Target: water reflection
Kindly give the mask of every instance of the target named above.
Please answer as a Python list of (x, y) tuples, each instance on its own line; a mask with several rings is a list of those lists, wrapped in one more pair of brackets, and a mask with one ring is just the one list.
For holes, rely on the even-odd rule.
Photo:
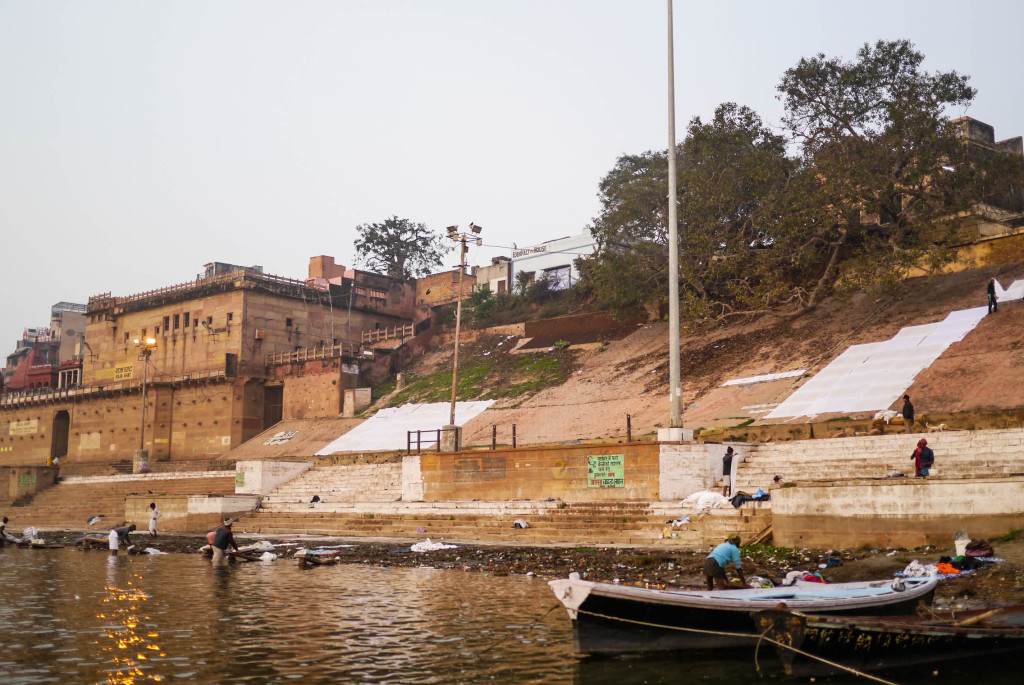
[(563, 612), (551, 613), (541, 625), (532, 622), (555, 603), (544, 581), (524, 578), (490, 578), (477, 574), (427, 569), (385, 569), (356, 565), (300, 570), (294, 562), (237, 564), (217, 569), (198, 556), (123, 557), (65, 549), (48, 551), (15, 550), (0, 555), (0, 586), (16, 600), (0, 603), (0, 634), (19, 636), (0, 655), (0, 679), (5, 683), (69, 682), (122, 683), (183, 679), (199, 682), (276, 682), (296, 678), (327, 682), (375, 681), (383, 683), (572, 682), (576, 659), (572, 656), (570, 628)]
[[(385, 569), (358, 564), (300, 570), (294, 562), (252, 563), (213, 568), (208, 559), (190, 555), (111, 557), (104, 552), (5, 549), (0, 552), (0, 636), (0, 682), (7, 684), (189, 682), (278, 683), (295, 678), (313, 682), (432, 683), (544, 683), (590, 685), (622, 685), (693, 682), (715, 685), (758, 680), (751, 656), (746, 654), (625, 657), (609, 659), (577, 658), (572, 653), (571, 627), (563, 609), (555, 609), (555, 598), (543, 580), (421, 568)], [(986, 669), (986, 685), (1020, 681), (1013, 673)], [(767, 681), (782, 680), (773, 655), (761, 655)], [(895, 678), (900, 683), (937, 682), (928, 674)], [(941, 668), (942, 679), (959, 680), (970, 676)], [(864, 682), (847, 676), (830, 682)]]
[[(135, 586), (143, 578), (128, 565), (128, 557), (107, 556), (107, 583), (104, 587), (105, 595), (100, 601), (95, 616), (102, 626), (102, 635), (107, 640), (98, 640), (100, 661), (109, 665), (105, 672), (106, 678), (97, 682), (106, 684), (129, 685), (147, 680), (162, 681), (164, 677), (159, 674), (146, 672), (152, 668), (148, 662), (153, 658), (166, 656), (156, 642), (160, 633), (140, 626), (143, 621), (148, 622), (150, 617), (146, 614), (149, 595)], [(120, 574), (123, 582), (118, 582)]]

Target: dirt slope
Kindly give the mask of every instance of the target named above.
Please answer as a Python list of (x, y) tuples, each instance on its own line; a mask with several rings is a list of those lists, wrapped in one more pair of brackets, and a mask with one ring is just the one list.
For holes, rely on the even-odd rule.
[[(941, 321), (950, 311), (985, 305), (985, 284), (994, 275), (1005, 286), (1024, 276), (1024, 262), (992, 268), (970, 270), (948, 275), (907, 280), (898, 294), (882, 297), (859, 293), (845, 300), (832, 299), (807, 315), (789, 319), (768, 316), (744, 322), (695, 324), (684, 330), (682, 344), (684, 425), (694, 428), (732, 426), (757, 419), (851, 345), (889, 339), (904, 326)], [(649, 434), (669, 422), (667, 323), (657, 322), (638, 326), (630, 336), (609, 342), (603, 349), (566, 350), (562, 362), (570, 365), (565, 382), (533, 393), (504, 398), (465, 427), (467, 444), (490, 443), (492, 423), (499, 426), (499, 442), (510, 442), (511, 424), (516, 424), (520, 444), (625, 437), (627, 414), (631, 415), (633, 436)], [(1024, 407), (1024, 303), (1004, 302), (997, 314), (986, 318), (974, 332), (948, 350), (934, 365), (920, 374), (910, 390), (919, 412), (942, 413), (975, 409)], [(422, 374), (451, 367), (451, 344), (428, 353), (409, 370)], [(799, 369), (808, 371), (800, 378), (724, 388), (721, 383), (730, 379)], [(510, 354), (508, 340), (494, 338), (490, 348), (476, 348), (475, 354)], [(476, 379), (483, 391), (509, 381), (498, 375)], [(555, 349), (530, 354), (560, 354)]]

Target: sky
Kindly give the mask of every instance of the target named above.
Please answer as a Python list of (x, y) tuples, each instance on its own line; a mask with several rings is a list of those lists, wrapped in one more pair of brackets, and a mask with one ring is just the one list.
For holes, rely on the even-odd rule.
[[(342, 0), (232, 1), (0, 0), (0, 281), (3, 289), (0, 353), (12, 352), (25, 327), (46, 326), (52, 303), (86, 301), (95, 294), (125, 295), (192, 280), (210, 260), (261, 266), (269, 273), (305, 279), (310, 256), (327, 254), (352, 267), (357, 226), (399, 216), (442, 232), (448, 225), (482, 225), (485, 246), (470, 250), (469, 264), (488, 264), (491, 257), (551, 239), (582, 233), (599, 211), (598, 184), (620, 155), (667, 148), (667, 0)], [(967, 114), (995, 126), (997, 140), (1024, 134), (1024, 59), (1019, 40), (1024, 21), (1024, 3), (1013, 1), (762, 2), (675, 0), (676, 138), (692, 117), (710, 118), (719, 103), (733, 101), (753, 107), (769, 124), (778, 124), (783, 110), (774, 90), (784, 70), (818, 52), (851, 60), (864, 42), (907, 38), (926, 56), (925, 70), (967, 73), (979, 93)]]

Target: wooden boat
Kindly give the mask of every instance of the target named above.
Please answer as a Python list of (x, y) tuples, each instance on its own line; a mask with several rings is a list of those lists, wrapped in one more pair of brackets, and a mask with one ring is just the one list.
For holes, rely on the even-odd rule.
[[(903, 616), (857, 616), (807, 615), (797, 612), (773, 610), (758, 612), (752, 615), (759, 632), (772, 640), (787, 673), (791, 675), (823, 675), (845, 670), (833, 664), (859, 671), (889, 670), (965, 660), (989, 664), (992, 658), (1001, 655), (1018, 658), (1024, 654), (1024, 604), (988, 611), (972, 611), (943, 615), (926, 612)], [(813, 656), (801, 655), (789, 647), (795, 648)]]
[(306, 550), (304, 554), (296, 554), (295, 556), (299, 561), (300, 567), (333, 565), (339, 563), (341, 559), (340, 554), (337, 550), (330, 551), (314, 550)]
[(585, 654), (605, 654), (722, 648), (756, 644), (759, 634), (750, 618), (751, 612), (782, 607), (803, 612), (855, 615), (908, 614), (921, 602), (931, 604), (938, 581), (933, 578), (826, 584), (803, 582), (787, 587), (709, 591), (659, 590), (579, 580), (577, 573), (568, 578), (550, 581), (549, 585), (568, 612), (573, 623), (576, 651)]

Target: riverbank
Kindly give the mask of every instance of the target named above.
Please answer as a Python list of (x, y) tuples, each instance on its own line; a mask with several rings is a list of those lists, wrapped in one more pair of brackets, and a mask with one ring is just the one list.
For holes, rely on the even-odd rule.
[[(298, 548), (338, 547), (342, 564), (358, 564), (389, 568), (429, 567), (496, 576), (528, 575), (551, 580), (577, 571), (584, 579), (656, 587), (697, 587), (703, 583), (702, 568), (705, 552), (606, 546), (555, 547), (460, 544), (451, 549), (413, 553), (407, 540), (374, 540), (300, 536), (276, 536), (238, 535), (241, 546), (263, 538), (276, 545), (280, 560), (287, 562)], [(909, 550), (800, 550), (767, 546), (743, 546), (743, 570), (747, 577), (758, 575), (777, 581), (793, 570), (820, 573), (825, 580), (835, 582), (889, 578), (915, 560), (926, 565), (952, 553), (952, 544), (949, 550), (930, 546)], [(1024, 539), (1013, 538), (994, 542), (995, 556), (1001, 560), (959, 577), (946, 579), (939, 587), (935, 603), (954, 610), (1024, 603)], [(146, 534), (135, 533), (131, 541), (139, 548), (151, 547), (166, 553), (195, 554), (207, 543), (203, 535), (163, 535), (152, 541)], [(70, 545), (82, 534), (74, 532), (44, 532), (46, 542)]]

